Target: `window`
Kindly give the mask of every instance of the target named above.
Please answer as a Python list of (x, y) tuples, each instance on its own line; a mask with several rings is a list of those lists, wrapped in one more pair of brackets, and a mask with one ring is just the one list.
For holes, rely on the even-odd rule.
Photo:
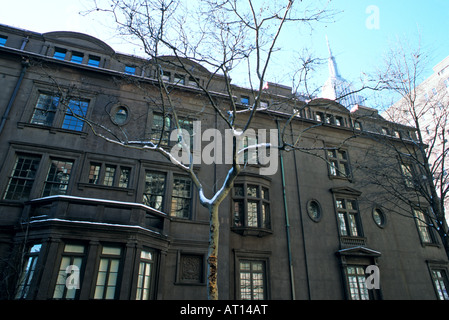
[[(177, 129), (176, 123), (168, 116), (164, 116), (161, 114), (154, 113), (153, 118), (152, 131), (150, 139), (153, 143), (158, 143), (161, 138), (160, 146), (170, 146), (170, 135), (171, 131)], [(191, 150), (193, 147), (193, 121), (178, 116), (179, 125), (182, 130), (186, 130), (190, 136), (190, 144)]]
[(31, 121), (31, 123), (40, 125), (51, 126), (53, 123), (59, 102), (59, 97), (53, 95), (41, 93), (36, 104)]
[(434, 239), (432, 233), (431, 227), (429, 223), (429, 219), (424, 212), (424, 211), (417, 209), (413, 209), (414, 214), (420, 238), (422, 243), (427, 244), (434, 243)]
[(82, 131), (84, 123), (83, 117), (84, 119), (87, 115), (87, 109), (90, 102), (83, 100), (76, 100), (72, 99), (69, 103), (68, 107), (66, 111), (63, 123), (61, 128), (76, 131)]
[(190, 76), (188, 81), (188, 85), (194, 87), (199, 87), (199, 81), (201, 81), (197, 78), (192, 77)]
[(413, 188), (414, 186), (414, 179), (413, 168), (411, 164), (403, 163), (401, 165), (401, 170), (404, 180), (405, 184), (407, 188)]
[(34, 244), (29, 250), (25, 260), (24, 261), (24, 266), (18, 283), (18, 287), (15, 298), (18, 299), (23, 299), (27, 297), (29, 293), (29, 291), (33, 277), (36, 271), (36, 266), (38, 258), (42, 245), (40, 244)]
[(317, 222), (321, 220), (321, 207), (318, 201), (314, 200), (310, 200), (307, 204), (307, 212), (309, 216), (313, 221)]
[(102, 163), (91, 162), (89, 171), (88, 182), (91, 184), (103, 185), (106, 186), (124, 188), (128, 188), (130, 180), (131, 168), (127, 167), (108, 164), (103, 165)]
[(354, 266), (346, 266), (346, 275), (349, 288), (349, 296), (351, 300), (369, 300), (370, 298), (369, 292), (366, 285), (366, 277), (365, 270), (362, 266), (358, 266), (352, 265)]
[(121, 255), (121, 248), (117, 247), (104, 246), (102, 249), (95, 288), (94, 299), (116, 299), (116, 291), (118, 283), (119, 271)]
[(161, 70), (161, 77), (162, 81), (169, 82), (171, 81), (171, 74), (170, 72)]
[(348, 156), (348, 152), (340, 149), (336, 150), (332, 149), (327, 151), (330, 175), (334, 177), (343, 177), (350, 178), (350, 169)]
[[(62, 256), (55, 288), (53, 295), (53, 299), (74, 299), (78, 298), (79, 291), (81, 279), (80, 277), (80, 273), (82, 269), (85, 249), (85, 246), (81, 245), (73, 244), (65, 244), (64, 249)], [(73, 279), (68, 279), (69, 276)], [(66, 282), (69, 280), (69, 283)]]
[(241, 104), (245, 105), (249, 105), (250, 101), (249, 97), (247, 96), (241, 96), (240, 103), (241, 101)]
[(383, 227), (385, 226), (386, 220), (385, 213), (384, 215), (383, 211), (377, 208), (376, 207), (373, 211), (372, 216), (373, 214), (373, 219), (376, 225), (382, 228)]
[(169, 144), (171, 121), (170, 117), (165, 117), (160, 114), (153, 114), (152, 132), (150, 138), (152, 142), (157, 144), (161, 139), (160, 144), (163, 146), (168, 146)]
[(358, 131), (362, 130), (362, 126), (360, 122), (358, 121), (354, 121), (354, 129), (356, 130), (360, 130)]
[(171, 210), (170, 215), (175, 217), (182, 218), (190, 218), (191, 206), (191, 180), (190, 178), (178, 175), (174, 175), (173, 180), (173, 190), (171, 202)]
[(180, 74), (175, 74), (174, 77), (173, 82), (176, 84), (180, 84), (184, 85), (185, 83), (185, 76)]
[(7, 38), (9, 37), (1, 35), (0, 36), (0, 46), (5, 46), (6, 42), (7, 42)]
[(91, 163), (90, 168), (88, 182), (91, 184), (99, 184), (100, 179), (99, 181), (101, 166), (101, 164), (95, 163)]
[(336, 201), (338, 220), (339, 231), (341, 236), (358, 237), (362, 236), (357, 205), (357, 201), (353, 199), (337, 198)]
[(165, 187), (166, 175), (162, 173), (153, 172), (147, 171), (145, 177), (145, 187), (143, 197), (143, 203), (157, 210), (162, 211), (164, 203)]
[(91, 66), (95, 67), (99, 67), (100, 63), (100, 57), (91, 55), (89, 55), (88, 65)]
[(431, 275), (433, 280), (435, 289), (439, 300), (449, 300), (449, 295), (447, 290), (448, 286), (448, 280), (447, 275), (445, 270), (441, 269), (432, 269), (431, 271)]
[(154, 254), (151, 252), (142, 250), (140, 255), (140, 259), (137, 284), (136, 300), (148, 300), (152, 298), (152, 291), (154, 268)]
[(128, 119), (128, 109), (122, 106), (116, 109), (113, 120), (117, 125), (121, 125), (125, 124)]
[(24, 201), (29, 199), (29, 198), (36, 174), (40, 161), (40, 157), (34, 156), (18, 155), (15, 164), (10, 177), (6, 191), (4, 195), (4, 199)]
[(67, 54), (67, 50), (62, 48), (57, 48), (56, 46), (53, 56), (53, 58), (61, 60), (65, 60), (66, 54)]
[(53, 159), (51, 162), (50, 166), (44, 186), (43, 195), (44, 197), (54, 195), (66, 194), (71, 173), (73, 165), (72, 161)]
[(77, 63), (80, 64), (83, 62), (84, 54), (80, 52), (74, 52), (76, 51), (72, 52), (71, 62)]
[(125, 73), (131, 75), (135, 75), (136, 71), (136, 67), (132, 66), (125, 66)]
[(233, 206), (233, 226), (239, 228), (244, 227), (268, 229), (271, 229), (270, 216), (270, 207), (269, 188), (253, 184), (234, 184)]
[(265, 261), (253, 260), (239, 260), (239, 291), (240, 299), (245, 300), (262, 300), (267, 298), (266, 279), (266, 272)]

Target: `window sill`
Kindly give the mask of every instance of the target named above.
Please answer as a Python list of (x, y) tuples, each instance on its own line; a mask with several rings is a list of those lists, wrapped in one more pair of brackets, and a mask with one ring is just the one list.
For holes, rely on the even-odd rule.
[(267, 236), (272, 234), (273, 232), (272, 230), (263, 228), (247, 227), (231, 227), (231, 231), (232, 231), (243, 236), (253, 236), (262, 237)]
[(83, 190), (85, 188), (89, 188), (102, 189), (110, 191), (114, 191), (127, 192), (127, 194), (131, 196), (134, 195), (135, 191), (134, 189), (117, 187), (112, 186), (108, 186), (97, 184), (82, 183), (78, 183), (78, 188), (79, 190)]
[(83, 131), (77, 131), (60, 128), (49, 126), (42, 125), (29, 123), (22, 122), (18, 122), (17, 126), (20, 130), (26, 127), (33, 128), (35, 128), (47, 130), (51, 133), (55, 134), (59, 132), (62, 133), (66, 133), (78, 135), (82, 138), (86, 138), (87, 137), (87, 133)]

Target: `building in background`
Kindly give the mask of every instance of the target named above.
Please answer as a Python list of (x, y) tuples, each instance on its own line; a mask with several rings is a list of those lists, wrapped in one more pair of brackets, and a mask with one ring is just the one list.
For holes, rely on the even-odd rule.
[[(209, 219), (208, 211), (200, 205), (195, 186), (186, 174), (158, 153), (122, 147), (95, 135), (83, 117), (107, 127), (121, 129), (101, 134), (122, 134), (142, 140), (161, 140), (170, 148), (169, 132), (174, 128), (174, 120), (158, 107), (158, 85), (151, 61), (118, 53), (101, 40), (82, 34), (70, 32), (37, 33), (1, 25), (0, 30), (0, 112), (2, 116), (0, 137), (0, 296), (4, 299), (118, 299), (122, 300), (167, 299), (205, 299)], [(366, 183), (367, 176), (362, 169), (379, 163), (380, 159), (366, 156), (379, 146), (379, 139), (395, 140), (380, 129), (388, 126), (413, 136), (414, 128), (385, 121), (375, 110), (361, 106), (349, 111), (347, 107), (329, 99), (316, 99), (307, 103), (292, 96), (290, 88), (270, 83), (264, 97), (264, 108), (252, 122), (256, 129), (276, 129), (299, 111), (286, 128), (288, 142), (293, 144), (299, 134), (302, 151), (280, 151), (278, 171), (270, 176), (259, 175), (260, 164), (248, 165), (235, 182), (232, 191), (220, 208), (219, 295), (220, 299), (448, 299), (447, 284), (448, 259), (434, 230), (414, 219), (388, 211), (392, 204), (376, 202), (377, 185)], [(183, 128), (191, 131), (193, 121), (201, 121), (202, 128), (226, 129), (225, 123), (205, 107), (205, 98), (197, 84), (211, 78), (211, 73), (200, 65), (186, 60), (196, 76), (193, 80), (170, 62), (173, 57), (166, 57), (164, 80), (170, 88)], [(194, 168), (211, 194), (227, 172), (227, 167), (217, 164), (200, 164)], [(215, 99), (229, 106), (224, 78), (215, 75), (210, 85)], [(233, 87), (235, 99), (242, 110), (254, 102), (252, 92), (245, 88)], [(379, 270), (380, 283), (370, 283), (371, 270)], [(409, 192), (401, 179), (397, 186)]]
[(355, 91), (351, 83), (340, 75), (337, 65), (336, 60), (332, 53), (327, 37), (326, 37), (328, 48), (329, 54), (328, 63), (329, 77), (325, 82), (322, 88), (321, 97), (339, 102), (341, 104), (347, 108), (350, 109), (358, 105), (363, 105), (365, 99), (356, 92)]
[[(402, 98), (385, 111), (384, 117), (392, 121), (419, 128), (422, 137), (422, 141), (427, 145), (427, 152), (437, 190), (446, 190), (449, 186), (447, 169), (449, 164), (448, 160), (449, 142), (448, 144), (449, 134), (449, 55), (433, 67), (433, 73), (415, 88), (411, 88), (410, 95), (406, 96)], [(446, 196), (444, 204), (446, 215), (446, 220), (448, 219), (449, 207), (449, 203)]]

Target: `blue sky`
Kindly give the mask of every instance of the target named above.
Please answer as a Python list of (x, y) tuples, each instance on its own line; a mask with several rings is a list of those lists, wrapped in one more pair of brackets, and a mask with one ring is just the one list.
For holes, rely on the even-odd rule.
[[(330, 7), (340, 12), (333, 23), (315, 25), (313, 32), (306, 28), (301, 31), (288, 29), (291, 36), (293, 32), (297, 41), (289, 41), (281, 44), (284, 50), (290, 52), (301, 52), (305, 47), (317, 57), (328, 58), (326, 36), (329, 40), (333, 54), (336, 58), (341, 75), (348, 80), (355, 81), (359, 78), (362, 72), (370, 72), (382, 65), (384, 54), (396, 39), (404, 39), (413, 44), (420, 38), (422, 47), (430, 56), (427, 75), (431, 74), (433, 67), (440, 61), (449, 55), (449, 0), (430, 0), (426, 1), (410, 0), (331, 0)], [(127, 50), (117, 44), (110, 31), (104, 31), (104, 27), (100, 21), (94, 20), (92, 16), (84, 17), (78, 15), (78, 11), (85, 9), (90, 0), (74, 0), (70, 1), (62, 0), (18, 0), (9, 2), (0, 12), (0, 23), (6, 24), (38, 32), (65, 30), (83, 32), (99, 38), (109, 44), (117, 50), (122, 52)], [(289, 82), (281, 77), (285, 72), (282, 67), (276, 69), (278, 73), (272, 73), (269, 81), (278, 82)], [(322, 69), (317, 70), (316, 79), (317, 84), (324, 82), (327, 75), (327, 68), (324, 64)], [(374, 23), (368, 25), (375, 28), (367, 28), (367, 20)], [(366, 10), (373, 7), (377, 12)], [(280, 63), (285, 61), (279, 58)], [(290, 65), (284, 65), (285, 69)]]

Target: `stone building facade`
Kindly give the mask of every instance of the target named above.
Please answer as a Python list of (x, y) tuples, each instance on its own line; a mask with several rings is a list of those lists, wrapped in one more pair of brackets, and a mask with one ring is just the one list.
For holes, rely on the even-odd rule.
[[(122, 147), (92, 133), (91, 126), (76, 115), (81, 115), (114, 130), (93, 129), (104, 135), (125, 135), (142, 141), (168, 137), (173, 120), (156, 107), (158, 86), (150, 60), (117, 53), (102, 41), (83, 34), (68, 32), (37, 33), (1, 25), (0, 33), (0, 111), (2, 115), (0, 137), (0, 294), (3, 299), (117, 299), (121, 300), (172, 299), (205, 299), (209, 220), (208, 211), (200, 205), (196, 188), (185, 173), (157, 152)], [(298, 138), (302, 150), (279, 149), (278, 168), (273, 175), (259, 175), (260, 164), (248, 165), (234, 183), (233, 190), (220, 206), (219, 299), (333, 299), (446, 299), (448, 259), (435, 232), (428, 225), (384, 209), (395, 204), (375, 203), (377, 185), (367, 183), (363, 169), (380, 160), (366, 157), (368, 151), (376, 149), (380, 138), (394, 140), (395, 136), (385, 136), (379, 128), (387, 126), (413, 136), (413, 128), (385, 121), (375, 110), (361, 106), (350, 110), (326, 98), (307, 102), (291, 95), (291, 88), (269, 83), (262, 109), (252, 123), (256, 129), (274, 129), (285, 125), (285, 140), (290, 143)], [(202, 129), (215, 128), (222, 132), (227, 127), (207, 105), (197, 83), (211, 78), (210, 72), (200, 65), (189, 61), (197, 78), (191, 79), (172, 66), (164, 73), (182, 125), (190, 131), (193, 121), (201, 121)], [(228, 166), (216, 164), (198, 164), (194, 168), (210, 196), (226, 175)], [(216, 74), (210, 83), (212, 95), (226, 105), (225, 80)], [(250, 90), (233, 86), (235, 99), (242, 108), (253, 102)]]

